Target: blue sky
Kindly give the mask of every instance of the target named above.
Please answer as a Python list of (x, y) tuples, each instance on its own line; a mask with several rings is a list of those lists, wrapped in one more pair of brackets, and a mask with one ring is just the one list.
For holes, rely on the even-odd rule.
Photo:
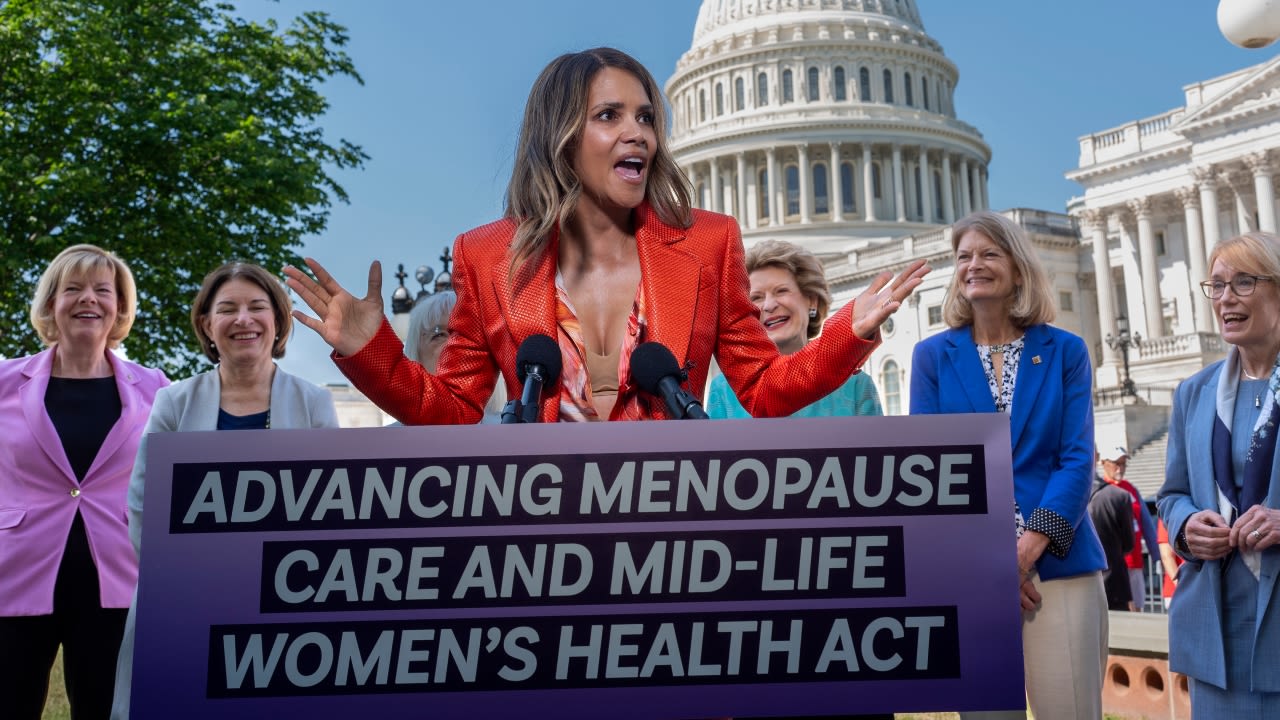
[[(437, 258), (458, 233), (499, 217), (523, 105), (532, 81), (547, 62), (564, 52), (611, 44), (636, 56), (664, 85), (690, 43), (699, 4), (696, 0), (585, 0), (422, 2), (415, 0), (238, 0), (240, 14), (253, 19), (276, 17), (283, 24), (304, 11), (323, 10), (350, 30), (349, 52), (366, 84), (338, 78), (324, 88), (332, 106), (323, 124), (330, 139), (344, 138), (363, 146), (371, 157), (365, 169), (337, 174), (352, 199), (349, 205), (335, 205), (326, 233), (309, 239), (302, 251), (326, 265), (344, 285), (363, 294), (369, 261), (380, 259), (388, 273), (383, 297), (390, 292), (395, 264), (438, 266)], [(917, 0), (925, 27), (961, 71), (955, 99), (959, 118), (979, 128), (992, 148), (989, 195), (994, 208), (1031, 207), (1059, 211), (1080, 188), (1062, 177), (1077, 164), (1079, 137), (1183, 105), (1182, 86), (1270, 59), (1277, 48), (1246, 52), (1227, 43), (1216, 26), (1216, 0), (1079, 0), (1071, 3), (1018, 0)], [(282, 367), (317, 383), (344, 381), (313, 332), (299, 325)]]

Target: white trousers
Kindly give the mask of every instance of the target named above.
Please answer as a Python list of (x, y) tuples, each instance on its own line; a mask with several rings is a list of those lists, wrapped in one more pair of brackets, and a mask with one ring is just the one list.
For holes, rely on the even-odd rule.
[[(1100, 720), (1102, 716), (1102, 689), (1108, 646), (1108, 614), (1101, 572), (1041, 582), (1037, 575), (1032, 580), (1043, 598), (1039, 610), (1023, 613), (1023, 647), (1026, 690), (1029, 706), (1036, 720)], [(961, 712), (961, 720), (1025, 720), (1025, 711)]]

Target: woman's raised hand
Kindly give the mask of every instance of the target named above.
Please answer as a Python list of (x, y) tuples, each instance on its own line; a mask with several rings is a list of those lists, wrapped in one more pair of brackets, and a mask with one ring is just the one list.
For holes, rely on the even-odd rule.
[(292, 314), (297, 320), (314, 331), (340, 355), (349, 356), (357, 352), (374, 337), (385, 318), (381, 296), (382, 275), (380, 263), (374, 260), (369, 269), (367, 295), (360, 300), (346, 290), (313, 258), (303, 258), (314, 275), (314, 279), (299, 268), (287, 265), (283, 270), (287, 278), (286, 283), (315, 314), (314, 318), (296, 309)]
[(921, 282), (923, 278), (931, 269), (924, 260), (915, 260), (894, 279), (891, 272), (886, 271), (877, 276), (866, 290), (854, 300), (852, 327), (854, 334), (869, 340), (875, 338), (881, 324), (899, 308), (901, 304)]

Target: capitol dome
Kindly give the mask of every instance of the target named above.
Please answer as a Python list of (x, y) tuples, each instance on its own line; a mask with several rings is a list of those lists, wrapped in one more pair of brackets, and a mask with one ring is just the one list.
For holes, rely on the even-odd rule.
[(666, 88), (673, 114), (671, 143), (675, 157), (693, 182), (697, 206), (734, 215), (742, 225), (745, 243), (771, 236), (791, 240), (818, 252), (841, 252), (852, 239), (894, 237), (941, 227), (975, 209), (987, 207), (987, 167), (992, 153), (978, 130), (957, 119), (952, 98), (959, 71), (925, 30), (914, 0), (702, 0), (690, 48), (681, 58)]

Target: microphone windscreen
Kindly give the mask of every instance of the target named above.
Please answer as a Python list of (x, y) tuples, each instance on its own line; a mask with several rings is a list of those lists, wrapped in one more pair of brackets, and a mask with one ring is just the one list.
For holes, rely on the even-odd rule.
[(516, 363), (517, 380), (523, 384), (527, 375), (526, 366), (531, 363), (540, 365), (545, 371), (544, 386), (554, 384), (557, 380), (562, 368), (562, 358), (559, 346), (552, 338), (544, 334), (536, 334), (530, 336), (523, 341), (517, 350)]
[(680, 366), (671, 351), (660, 342), (646, 342), (636, 347), (630, 358), (630, 369), (633, 382), (648, 393), (661, 397), (659, 384), (663, 378), (671, 376), (680, 378)]

